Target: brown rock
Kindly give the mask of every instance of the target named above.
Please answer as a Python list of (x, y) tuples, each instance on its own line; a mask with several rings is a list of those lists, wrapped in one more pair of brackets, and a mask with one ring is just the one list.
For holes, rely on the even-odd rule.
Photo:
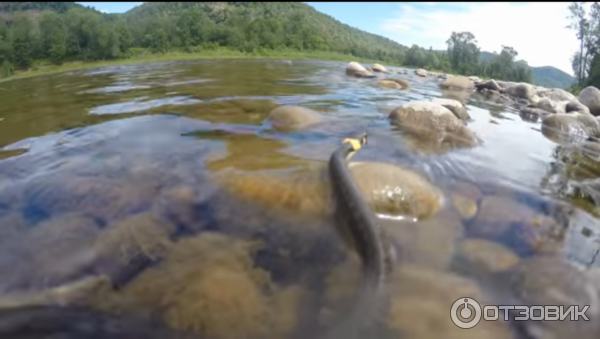
[(384, 87), (392, 88), (397, 89), (406, 89), (410, 87), (410, 85), (406, 80), (402, 79), (382, 79), (378, 81), (378, 84)]
[(271, 111), (268, 118), (277, 129), (302, 129), (318, 123), (322, 121), (322, 117), (315, 111), (300, 106), (284, 105), (276, 108)]
[(482, 239), (466, 239), (461, 244), (459, 248), (459, 256), (469, 265), (476, 270), (482, 270), (488, 272), (496, 272), (506, 270), (516, 265), (520, 260), (518, 256), (509, 249), (500, 244)]
[(467, 90), (471, 90), (475, 88), (475, 86), (474, 82), (466, 77), (462, 76), (454, 76), (456, 77), (449, 78), (444, 80), (440, 85), (441, 89)]
[(442, 199), (440, 191), (423, 176), (412, 171), (390, 164), (382, 163), (359, 162), (350, 164), (350, 170), (358, 187), (366, 199), (378, 213), (408, 216), (420, 219), (429, 217), (437, 212), (440, 208)]
[(449, 315), (449, 311), (453, 303), (460, 298), (470, 297), (478, 301), (482, 306), (490, 304), (474, 282), (450, 273), (432, 271), (421, 268), (407, 266), (399, 270), (394, 276), (391, 284), (392, 288), (391, 307), (388, 319), (388, 325), (408, 338), (422, 338), (426, 339), (443, 338), (455, 339), (462, 338), (480, 338), (484, 339), (508, 338), (512, 337), (508, 328), (502, 321), (482, 321), (476, 326), (468, 330), (461, 329), (454, 324)]
[(382, 219), (380, 224), (384, 232), (390, 239), (395, 248), (401, 266), (407, 263), (416, 264), (436, 269), (444, 270), (448, 268), (455, 251), (456, 243), (463, 235), (463, 226), (459, 217), (451, 212), (444, 209), (437, 215), (425, 220), (417, 222)]
[(448, 109), (458, 118), (465, 121), (470, 121), (471, 118), (467, 111), (465, 106), (459, 101), (450, 99), (440, 98), (436, 98), (431, 101), (442, 105)]
[(357, 77), (374, 77), (375, 75), (360, 64), (356, 62), (350, 62), (347, 66), (346, 70), (346, 74), (349, 75)]
[(379, 64), (376, 63), (371, 66), (371, 70), (375, 72), (379, 72), (388, 73), (389, 71), (386, 67), (380, 64)]

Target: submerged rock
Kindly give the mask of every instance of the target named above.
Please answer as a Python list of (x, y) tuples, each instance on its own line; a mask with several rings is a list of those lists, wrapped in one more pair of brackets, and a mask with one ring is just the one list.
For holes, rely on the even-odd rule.
[(512, 338), (509, 328), (503, 321), (482, 321), (476, 326), (468, 330), (457, 327), (452, 321), (449, 314), (452, 304), (460, 298), (469, 297), (475, 299), (482, 305), (487, 305), (491, 304), (474, 281), (469, 280), (451, 273), (430, 270), (408, 265), (398, 270), (392, 278), (391, 307), (388, 319), (388, 326), (404, 337), (411, 338), (448, 338), (452, 339), (465, 338), (491, 339)]
[(151, 198), (154, 192), (152, 186), (132, 185), (125, 182), (110, 179), (73, 177), (67, 178), (66, 176), (59, 178), (46, 178), (41, 182), (29, 182), (25, 184), (24, 195), (27, 200), (27, 209), (35, 211), (37, 215), (50, 216), (73, 212), (84, 213), (101, 220), (108, 222), (139, 212), (149, 209), (151, 205)]
[[(139, 314), (150, 309), (154, 316), (163, 320), (172, 327), (196, 333), (203, 336), (214, 338), (260, 338), (266, 336), (285, 337), (295, 328), (298, 317), (295, 311), (302, 300), (295, 287), (279, 288), (273, 285), (266, 271), (254, 266), (252, 255), (261, 248), (260, 244), (230, 238), (220, 234), (207, 232), (201, 235), (180, 241), (159, 265), (144, 272), (121, 291), (103, 297), (97, 301), (97, 307), (113, 312)], [(198, 265), (198, 258), (202, 258), (202, 265)]]
[(467, 239), (460, 243), (458, 257), (463, 262), (461, 269), (465, 269), (469, 271), (474, 271), (495, 272), (508, 270), (519, 262), (519, 257), (509, 249), (501, 244), (481, 239)]
[(380, 219), (380, 224), (384, 233), (390, 240), (395, 249), (400, 266), (409, 263), (414, 264), (435, 269), (444, 270), (448, 268), (455, 251), (456, 243), (463, 235), (463, 226), (459, 217), (455, 214), (446, 210), (444, 210), (439, 213), (427, 219), (416, 222), (405, 220), (400, 221), (384, 218)]
[(268, 118), (276, 129), (302, 129), (318, 123), (322, 121), (322, 118), (320, 114), (312, 110), (300, 106), (284, 105), (276, 108), (271, 111)]
[(596, 338), (600, 324), (598, 320), (600, 316), (600, 299), (599, 290), (594, 286), (594, 282), (582, 272), (559, 257), (551, 256), (541, 256), (525, 260), (511, 270), (508, 276), (510, 289), (517, 300), (518, 304), (533, 305), (550, 305), (568, 307), (576, 304), (580, 310), (587, 304), (589, 307), (586, 314), (590, 321), (571, 321), (567, 319), (563, 321), (554, 321), (538, 322), (534, 321), (520, 322), (530, 333), (536, 333), (544, 338), (565, 338), (575, 336), (579, 338)]
[(570, 113), (568, 114), (557, 114), (551, 115), (543, 119), (542, 124), (542, 133), (549, 139), (559, 143), (567, 141), (576, 140), (580, 141), (597, 135), (600, 129), (600, 124), (594, 117), (589, 114), (583, 113)]
[(378, 82), (379, 85), (385, 87), (396, 89), (407, 89), (411, 86), (410, 85), (406, 80), (402, 79), (380, 79)]
[(440, 208), (443, 202), (441, 191), (420, 174), (391, 164), (364, 162), (351, 162), (349, 167), (357, 185), (365, 198), (372, 206), (376, 212), (384, 214), (399, 215), (421, 219), (427, 218), (435, 214)]
[(119, 286), (127, 282), (133, 277), (154, 262), (159, 261), (172, 246), (170, 238), (176, 231), (175, 225), (164, 219), (151, 213), (141, 213), (117, 222), (103, 231), (84, 257), (89, 257), (89, 267), (98, 273), (109, 275), (115, 285)]
[(565, 235), (565, 225), (549, 216), (539, 214), (529, 207), (507, 196), (495, 195), (484, 196), (481, 202), (479, 211), (468, 230), (477, 237), (493, 240), (509, 235), (513, 237), (513, 244), (527, 252), (545, 253), (559, 250)]

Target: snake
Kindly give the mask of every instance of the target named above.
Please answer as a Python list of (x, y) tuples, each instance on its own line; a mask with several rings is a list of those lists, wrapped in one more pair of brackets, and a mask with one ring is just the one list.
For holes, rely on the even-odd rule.
[(366, 132), (354, 138), (347, 138), (343, 140), (342, 144), (331, 156), (329, 160), (329, 175), (332, 183), (335, 202), (336, 221), (341, 224), (341, 229), (348, 232), (352, 239), (355, 249), (361, 260), (362, 266), (362, 278), (356, 298), (350, 311), (344, 319), (325, 332), (324, 339), (343, 339), (372, 337), (374, 334), (367, 334), (363, 331), (377, 330), (377, 325), (384, 317), (388, 306), (387, 289), (390, 274), (392, 274), (394, 254), (390, 245), (379, 226), (377, 216), (370, 207), (354, 180), (349, 168), (349, 159), (368, 142)]

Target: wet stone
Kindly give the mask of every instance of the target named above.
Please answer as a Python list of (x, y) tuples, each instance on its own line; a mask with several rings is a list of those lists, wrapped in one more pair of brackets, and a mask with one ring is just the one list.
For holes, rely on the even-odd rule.
[(590, 306), (586, 313), (590, 321), (572, 321), (568, 320), (562, 321), (534, 322), (520, 322), (527, 332), (539, 334), (543, 338), (564, 338), (574, 336), (585, 338), (595, 338), (599, 327), (598, 319), (600, 318), (599, 290), (595, 287), (593, 280), (587, 275), (558, 256), (540, 256), (523, 261), (511, 270), (509, 276), (510, 281), (509, 285), (517, 303), (527, 305), (551, 305), (567, 307), (574, 305), (579, 305), (580, 309), (586, 305)]
[(509, 249), (500, 244), (481, 239), (466, 239), (459, 244), (458, 258), (464, 263), (460, 265), (469, 270), (491, 272), (505, 271), (516, 265), (520, 260), (518, 256)]
[[(1, 245), (4, 259), (0, 269), (0, 275), (4, 278), (0, 284), (3, 290), (33, 290), (48, 287), (53, 287), (84, 276), (88, 273), (87, 269), (89, 264), (85, 255), (101, 230), (94, 220), (82, 214), (65, 214), (48, 220), (28, 229), (23, 229)], [(18, 265), (16, 260), (21, 261)]]
[(151, 191), (146, 191), (144, 187), (132, 186), (115, 180), (82, 178), (71, 179), (61, 178), (52, 179), (48, 178), (41, 182), (26, 183), (24, 194), (26, 201), (23, 213), (29, 218), (40, 219), (63, 213), (76, 212), (85, 213), (95, 218), (108, 222), (150, 208)]
[(401, 266), (404, 262), (443, 270), (448, 268), (455, 252), (456, 243), (463, 235), (463, 227), (460, 217), (450, 211), (445, 210), (431, 218), (417, 222), (380, 219), (380, 224), (385, 235), (389, 238), (396, 250), (397, 256)]
[[(303, 289), (297, 286), (282, 288), (273, 285), (266, 271), (255, 267), (252, 261), (253, 253), (262, 246), (258, 243), (239, 240), (218, 234), (207, 232), (202, 235), (181, 240), (168, 254), (163, 262), (156, 266), (143, 272), (122, 290), (98, 300), (96, 307), (113, 312), (125, 312), (129, 314), (142, 314), (146, 310), (152, 310), (155, 317), (161, 319), (174, 328), (187, 330), (200, 335), (218, 338), (261, 338), (267, 335), (278, 337), (284, 337), (293, 331), (298, 317), (295, 311), (302, 302)], [(202, 258), (202, 265), (198, 265), (198, 258)]]
[(469, 297), (475, 299), (482, 305), (492, 304), (479, 288), (475, 282), (450, 273), (430, 270), (413, 266), (407, 266), (398, 270), (392, 279), (392, 302), (387, 325), (400, 336), (410, 338), (512, 338), (509, 328), (501, 321), (481, 322), (472, 329), (466, 330), (457, 327), (452, 321), (449, 315), (449, 311), (453, 303), (460, 298)]

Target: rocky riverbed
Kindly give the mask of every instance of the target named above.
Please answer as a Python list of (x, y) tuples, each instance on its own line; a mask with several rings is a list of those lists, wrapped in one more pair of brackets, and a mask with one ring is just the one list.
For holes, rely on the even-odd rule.
[[(114, 66), (0, 83), (0, 302), (0, 310), (21, 305), (77, 305), (119, 316), (143, 316), (164, 325), (213, 338), (305, 338), (346, 316), (361, 273), (354, 251), (336, 227), (327, 159), (345, 137), (367, 130), (370, 142), (354, 157), (350, 172), (375, 213), (396, 255), (389, 293), (389, 306), (380, 332), (382, 338), (508, 338), (528, 336), (537, 338), (596, 337), (600, 333), (599, 306), (600, 280), (597, 265), (600, 158), (599, 132), (600, 90), (586, 87), (577, 98), (564, 90), (382, 66), (310, 61), (236, 60), (208, 60)], [(453, 301), (470, 296), (483, 305), (588, 305), (589, 322), (482, 322), (469, 331), (452, 324), (449, 314)]]

